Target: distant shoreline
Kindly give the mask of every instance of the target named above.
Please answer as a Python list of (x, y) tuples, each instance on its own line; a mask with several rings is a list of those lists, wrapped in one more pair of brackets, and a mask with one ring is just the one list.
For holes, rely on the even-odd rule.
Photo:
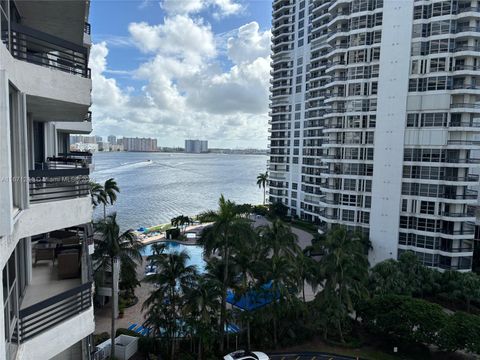
[(196, 155), (215, 155), (213, 154), (222, 155), (260, 155), (265, 156), (269, 155), (265, 152), (260, 152), (263, 150), (258, 150), (258, 153), (254, 151), (250, 152), (247, 150), (225, 150), (225, 152), (218, 152), (214, 151), (205, 153), (186, 153), (183, 151), (97, 151), (92, 154), (106, 153), (110, 154), (111, 153), (138, 153), (145, 154), (154, 153), (173, 154)]

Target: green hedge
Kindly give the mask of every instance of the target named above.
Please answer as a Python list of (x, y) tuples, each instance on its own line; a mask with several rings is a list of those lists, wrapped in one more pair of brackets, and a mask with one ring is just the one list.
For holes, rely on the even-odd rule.
[(441, 306), (427, 301), (406, 296), (392, 295), (377, 296), (361, 305), (358, 310), (358, 314), (367, 329), (378, 336), (388, 342), (394, 339), (411, 344), (420, 343), (436, 345), (441, 349), (448, 351), (465, 350), (469, 352), (480, 354), (480, 317), (475, 315), (462, 312), (457, 312), (452, 315), (448, 315)]
[(174, 228), (166, 230), (166, 238), (169, 239), (178, 239), (180, 235), (180, 229), (178, 228)]

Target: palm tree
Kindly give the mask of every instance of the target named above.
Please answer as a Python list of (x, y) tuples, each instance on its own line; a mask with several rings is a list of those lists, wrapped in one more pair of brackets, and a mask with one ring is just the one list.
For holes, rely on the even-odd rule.
[(113, 205), (117, 198), (117, 194), (120, 190), (116, 182), (113, 178), (107, 179), (103, 185), (99, 183), (93, 182), (89, 182), (92, 201), (93, 206), (95, 207), (101, 204), (103, 205), (104, 219), (105, 221), (106, 217), (106, 206), (109, 204)]
[(315, 291), (319, 284), (318, 277), (318, 262), (313, 259), (309, 256), (303, 251), (296, 253), (295, 261), (294, 265), (298, 283), (302, 292), (302, 297), (304, 304), (306, 303), (305, 288), (306, 283), (310, 285), (314, 291)]
[(224, 338), (226, 318), (226, 298), (229, 281), (229, 263), (231, 246), (236, 242), (240, 242), (253, 236), (254, 235), (250, 220), (241, 217), (238, 213), (236, 203), (225, 199), (223, 195), (219, 198), (219, 211), (210, 211), (200, 214), (197, 218), (202, 222), (213, 222), (212, 225), (204, 230), (198, 242), (203, 245), (206, 256), (209, 256), (218, 251), (223, 265), (221, 309), (219, 328), (219, 350), (223, 354), (224, 346)]
[[(348, 318), (348, 314), (354, 311), (354, 304), (360, 300), (366, 298), (368, 294), (366, 283), (368, 279), (368, 271), (369, 265), (366, 253), (366, 242), (365, 238), (357, 233), (348, 231), (345, 227), (337, 226), (332, 229), (321, 241), (319, 245), (323, 250), (324, 254), (320, 260), (320, 277), (324, 279), (323, 286), (323, 290), (317, 296), (318, 302), (325, 312), (327, 322), (331, 324), (337, 329), (341, 341), (344, 342), (342, 327), (342, 323)], [(328, 327), (325, 327), (325, 335)]]
[(175, 360), (175, 339), (177, 335), (177, 316), (181, 309), (182, 305), (182, 295), (195, 284), (197, 273), (195, 266), (186, 264), (189, 259), (189, 255), (185, 251), (166, 254), (157, 254), (147, 257), (157, 268), (157, 273), (146, 276), (145, 281), (156, 285), (155, 289), (146, 300), (143, 305), (143, 309), (148, 308), (148, 313), (153, 311), (155, 315), (159, 308), (166, 312), (166, 324), (167, 336), (170, 341), (170, 352), (171, 360)]
[(271, 224), (259, 227), (257, 231), (259, 235), (259, 242), (264, 253), (262, 256), (267, 259), (260, 263), (263, 283), (271, 283), (270, 290), (274, 298), (278, 298), (278, 300), (273, 302), (272, 321), (273, 319), (273, 336), (274, 346), (277, 347), (278, 337), (278, 325), (279, 311), (282, 304), (291, 300), (291, 290), (296, 288), (298, 284), (298, 278), (296, 258), (301, 252), (296, 235), (291, 231), (291, 227), (277, 218)]
[[(256, 284), (256, 280), (260, 268), (259, 263), (267, 257), (268, 252), (263, 249), (258, 247), (257, 237), (252, 235), (251, 237), (241, 242), (238, 242), (233, 245), (231, 261), (232, 274), (234, 274), (234, 282), (233, 286), (235, 290), (235, 295), (240, 298), (255, 290)], [(247, 324), (247, 350), (250, 350), (251, 337), (250, 336), (250, 323), (251, 317), (248, 312), (241, 312)]]
[(372, 294), (381, 296), (394, 294), (397, 295), (406, 295), (411, 296), (411, 291), (409, 291), (411, 284), (408, 284), (405, 275), (401, 270), (397, 260), (389, 259), (376, 264), (371, 270), (369, 280), (369, 288)]
[(182, 215), (180, 215), (171, 219), (171, 223), (173, 227), (174, 225), (176, 228), (181, 227), (184, 232), (185, 228), (185, 225), (188, 225), (192, 223), (192, 219), (190, 217)]
[(106, 218), (106, 207), (107, 203), (111, 204), (112, 206), (117, 199), (117, 195), (120, 191), (120, 190), (116, 182), (113, 178), (109, 178), (111, 179), (106, 180), (103, 186), (103, 190), (105, 194), (105, 198), (108, 199), (108, 202), (103, 203), (104, 209), (104, 218)]
[(268, 172), (264, 172), (266, 173), (260, 173), (257, 177), (257, 183), (256, 183), (261, 189), (263, 186), (263, 205), (265, 205), (266, 199), (266, 187), (268, 179)]
[[(113, 276), (115, 266), (114, 265), (117, 261), (124, 262), (129, 262), (134, 261), (139, 262), (141, 258), (140, 248), (142, 247), (142, 243), (138, 241), (132, 230), (128, 230), (122, 233), (116, 219), (116, 213), (113, 213), (95, 225), (95, 231), (100, 235), (100, 239), (96, 242), (95, 251), (93, 255), (96, 265), (95, 271), (102, 269), (104, 270), (110, 268)], [(111, 328), (111, 334), (112, 344), (114, 344), (115, 334), (115, 314), (116, 294), (114, 290), (115, 284), (112, 278), (111, 293), (112, 291)], [(115, 346), (111, 346), (111, 358), (115, 359)]]
[(207, 344), (211, 343), (214, 338), (215, 333), (213, 330), (218, 320), (217, 313), (220, 303), (222, 284), (215, 278), (208, 276), (200, 276), (194, 286), (186, 291), (185, 296), (185, 301), (184, 312), (190, 320), (198, 340), (198, 351), (197, 355), (199, 360), (201, 360), (205, 348), (209, 348)]
[(260, 241), (265, 246), (270, 249), (272, 253), (272, 257), (284, 256), (293, 257), (300, 252), (300, 249), (297, 242), (297, 236), (291, 231), (291, 227), (278, 218), (269, 225), (262, 226), (257, 228), (260, 237)]
[(105, 204), (109, 201), (108, 200), (105, 195), (104, 188), (102, 184), (96, 182), (90, 181), (89, 184), (92, 203), (94, 207), (98, 206), (100, 204)]
[(278, 344), (278, 334), (279, 336), (278, 326), (281, 308), (292, 301), (295, 296), (292, 295), (297, 293), (297, 280), (295, 272), (295, 265), (294, 258), (283, 256), (273, 256), (268, 258), (261, 263), (261, 274), (260, 283), (269, 284), (269, 289), (264, 291), (269, 291), (273, 300), (271, 305), (274, 309), (271, 313), (273, 325), (273, 339), (274, 347), (276, 348)]

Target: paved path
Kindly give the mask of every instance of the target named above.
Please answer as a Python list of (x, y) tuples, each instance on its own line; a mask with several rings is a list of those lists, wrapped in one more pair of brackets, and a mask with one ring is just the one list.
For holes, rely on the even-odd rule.
[(268, 353), (271, 360), (355, 360), (360, 358), (352, 357), (332, 354), (319, 352), (287, 352), (283, 353)]
[[(292, 232), (297, 235), (298, 242), (299, 246), (303, 249), (308, 246), (311, 245), (311, 240), (315, 237), (310, 233), (308, 232), (298, 228), (291, 226)], [(271, 224), (271, 222), (264, 217), (262, 216), (252, 216), (252, 220), (254, 220), (254, 227), (262, 226)]]

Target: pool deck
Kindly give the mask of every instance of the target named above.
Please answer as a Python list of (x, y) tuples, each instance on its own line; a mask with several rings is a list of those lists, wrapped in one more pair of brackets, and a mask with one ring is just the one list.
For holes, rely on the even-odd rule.
[[(169, 241), (169, 239), (166, 239), (166, 233), (160, 231), (158, 235), (152, 235), (137, 233), (138, 240), (142, 242), (143, 245), (146, 245), (158, 242)], [(188, 226), (181, 233), (186, 233), (193, 232), (198, 233), (202, 231), (206, 227), (211, 225), (213, 223), (205, 223), (201, 224)], [(195, 245), (196, 243), (195, 238), (187, 238), (187, 241), (173, 240), (176, 242), (186, 245)]]
[[(128, 328), (133, 323), (140, 325), (143, 323), (145, 314), (142, 308), (143, 303), (154, 289), (153, 285), (141, 281), (144, 277), (144, 269), (147, 264), (145, 255), (137, 268), (137, 273), (141, 286), (136, 288), (135, 293), (139, 300), (137, 304), (129, 308), (125, 309), (123, 318), (117, 318), (116, 323), (116, 328)], [(108, 305), (100, 309), (95, 308), (95, 334), (103, 332), (110, 332), (111, 323), (110, 306)], [(303, 249), (307, 246), (311, 245), (313, 235), (303, 230), (292, 227), (292, 232), (296, 234), (299, 246)], [(151, 244), (156, 242), (171, 241), (165, 238), (165, 233), (163, 231), (158, 235), (150, 236), (140, 235), (139, 240), (145, 245)], [(270, 221), (260, 216), (251, 216), (254, 228), (270, 224)], [(211, 223), (188, 226), (183, 233), (193, 232), (197, 232), (210, 225)], [(312, 301), (316, 292), (307, 283), (305, 289), (306, 301)], [(195, 245), (197, 239), (193, 238), (186, 241), (173, 241), (186, 245)]]

